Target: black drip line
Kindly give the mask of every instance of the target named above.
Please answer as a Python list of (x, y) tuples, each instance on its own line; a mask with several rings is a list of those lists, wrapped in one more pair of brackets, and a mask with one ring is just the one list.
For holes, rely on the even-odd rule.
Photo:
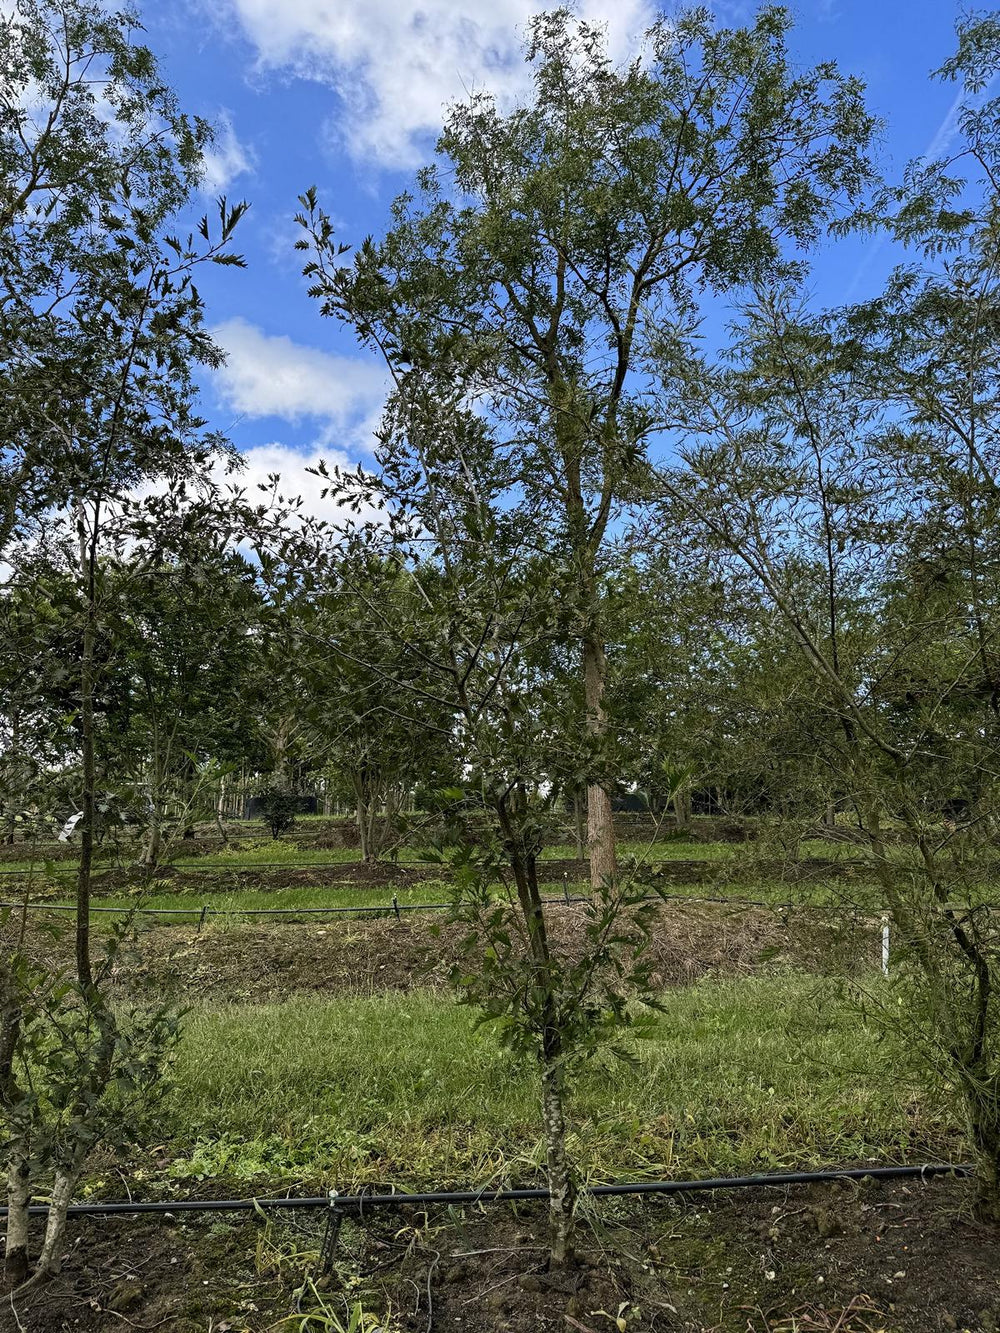
[[(68, 1206), (69, 1217), (212, 1212), (260, 1212), (322, 1208), (362, 1214), (367, 1209), (383, 1207), (421, 1207), (439, 1204), (481, 1204), (549, 1200), (552, 1196), (546, 1187), (518, 1188), (445, 1191), (339, 1194), (335, 1191), (319, 1196), (140, 1202), (130, 1201), (76, 1204)], [(673, 1195), (720, 1190), (773, 1188), (805, 1184), (871, 1180), (918, 1179), (924, 1181), (937, 1176), (964, 1178), (974, 1174), (970, 1164), (936, 1163), (919, 1165), (889, 1165), (854, 1168), (780, 1172), (736, 1177), (723, 1177), (687, 1180), (650, 1180), (587, 1186), (580, 1191), (583, 1196), (595, 1198), (646, 1195)], [(27, 1209), (31, 1215), (48, 1214), (48, 1204), (36, 1204)], [(8, 1209), (0, 1206), (0, 1216), (6, 1217)]]

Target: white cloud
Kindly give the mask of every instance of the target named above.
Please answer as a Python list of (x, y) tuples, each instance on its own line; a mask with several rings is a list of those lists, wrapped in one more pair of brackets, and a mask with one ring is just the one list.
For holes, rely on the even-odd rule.
[(239, 316), (214, 328), (213, 337), (229, 356), (226, 364), (216, 374), (216, 387), (223, 401), (234, 411), (252, 418), (278, 416), (292, 423), (311, 418), (325, 424), (326, 431), (348, 430), (355, 439), (375, 420), (386, 392), (384, 375), (375, 362), (332, 354), (297, 343), (285, 335), (270, 336)]
[[(342, 103), (333, 122), (337, 135), (354, 159), (395, 167), (412, 167), (421, 159), (421, 138), (440, 129), (443, 105), (475, 89), (488, 88), (505, 104), (524, 89), (530, 77), (519, 50), (529, 16), (547, 6), (544, 0), (364, 0), (229, 0), (229, 8), (256, 49), (259, 67), (283, 70), (331, 85)], [(580, 17), (607, 25), (610, 51), (615, 58), (625, 58), (656, 15), (653, 0), (579, 0)]]
[(203, 168), (202, 189), (209, 194), (224, 193), (235, 179), (252, 171), (254, 164), (251, 152), (238, 141), (229, 113), (223, 112), (216, 121), (216, 132), (214, 141), (203, 154)]
[(336, 524), (344, 523), (347, 512), (338, 506), (333, 497), (322, 495), (331, 483), (309, 473), (308, 469), (317, 467), (322, 459), (330, 472), (337, 466), (353, 471), (353, 466), (345, 454), (335, 449), (317, 449), (305, 454), (281, 443), (276, 442), (252, 448), (242, 453), (243, 469), (225, 479), (226, 483), (244, 488), (250, 503), (261, 502), (266, 497), (259, 488), (265, 486), (268, 499), (272, 493), (271, 477), (276, 474), (281, 478), (276, 493), (286, 500), (302, 498), (302, 513)]

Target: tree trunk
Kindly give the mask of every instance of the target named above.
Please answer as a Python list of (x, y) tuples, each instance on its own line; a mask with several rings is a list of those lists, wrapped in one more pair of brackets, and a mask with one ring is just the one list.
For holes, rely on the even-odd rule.
[(361, 859), (364, 863), (369, 861), (368, 813), (367, 804), (359, 794), (356, 805), (356, 822), (358, 830)]
[(45, 1234), (36, 1275), (42, 1280), (55, 1275), (60, 1271), (62, 1259), (62, 1248), (68, 1209), (79, 1173), (79, 1166), (60, 1170), (56, 1173), (46, 1225)]
[[(596, 890), (615, 881), (617, 868), (614, 827), (610, 793), (598, 783), (590, 783), (587, 790), (588, 845), (592, 889)], [(594, 637), (584, 638), (582, 654), (585, 692), (587, 730), (595, 737), (602, 737), (606, 729), (606, 718), (603, 705), (607, 668), (604, 646)]]
[(6, 1227), (6, 1241), (4, 1267), (5, 1284), (9, 1288), (17, 1287), (27, 1280), (29, 1273), (29, 1221), (30, 1179), (28, 1155), (23, 1140), (18, 1136), (8, 1150), (7, 1185), (8, 1213)]
[(964, 1077), (962, 1081), (968, 1113), (969, 1133), (975, 1161), (976, 1198), (975, 1211), (981, 1221), (995, 1227), (1000, 1226), (1000, 1107), (997, 1103), (992, 1080)]
[(550, 1193), (550, 1251), (552, 1265), (559, 1266), (571, 1264), (574, 1258), (573, 1236), (576, 1190), (566, 1151), (566, 1130), (564, 1114), (564, 1093), (561, 1070), (557, 1057), (550, 1051), (543, 1056), (542, 1069), (542, 1105), (546, 1147), (548, 1181)]
[(78, 981), (88, 990), (93, 984), (90, 956), (90, 900), (95, 828), (96, 786), (94, 692), (95, 652), (95, 612), (94, 595), (92, 587), (89, 594), (83, 637), (80, 685), (80, 726), (83, 778), (80, 862), (77, 875), (75, 951)]
[(573, 1238), (576, 1191), (567, 1155), (562, 1062), (562, 1033), (559, 1027), (544, 909), (538, 885), (536, 852), (526, 846), (514, 824), (505, 797), (495, 806), (516, 886), (518, 900), (525, 923), (535, 974), (534, 997), (526, 1011), (537, 1027), (542, 1088), (542, 1107), (550, 1194), (550, 1220), (551, 1262), (556, 1266), (573, 1263)]
[(229, 839), (225, 824), (226, 810), (226, 795), (227, 797), (225, 778), (220, 780), (218, 799), (215, 804), (215, 825), (223, 847), (228, 847)]
[(691, 797), (689, 791), (678, 791), (673, 798), (675, 818), (678, 829), (688, 829), (691, 821)]
[(144, 870), (154, 870), (159, 863), (162, 846), (162, 832), (160, 815), (158, 809), (154, 809), (151, 817), (141, 863)]

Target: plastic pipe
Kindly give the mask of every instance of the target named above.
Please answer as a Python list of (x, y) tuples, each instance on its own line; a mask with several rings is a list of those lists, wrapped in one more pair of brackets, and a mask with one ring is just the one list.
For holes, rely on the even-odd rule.
[[(335, 1192), (323, 1196), (146, 1202), (127, 1201), (70, 1205), (69, 1216), (103, 1216), (121, 1214), (162, 1214), (184, 1212), (245, 1211), (338, 1207), (353, 1210), (389, 1206), (393, 1207), (469, 1203), (477, 1204), (550, 1199), (549, 1189), (540, 1187), (493, 1190), (434, 1191), (421, 1193), (401, 1193), (340, 1195)], [(728, 1189), (755, 1189), (846, 1180), (926, 1178), (945, 1175), (964, 1177), (971, 1175), (974, 1168), (967, 1164), (926, 1164), (918, 1166), (896, 1165), (762, 1174), (738, 1177), (627, 1182), (587, 1187), (580, 1192), (586, 1196), (597, 1197), (660, 1194), (665, 1195)], [(30, 1205), (30, 1214), (47, 1214), (48, 1205)], [(7, 1207), (1, 1207), (0, 1216), (7, 1216)]]

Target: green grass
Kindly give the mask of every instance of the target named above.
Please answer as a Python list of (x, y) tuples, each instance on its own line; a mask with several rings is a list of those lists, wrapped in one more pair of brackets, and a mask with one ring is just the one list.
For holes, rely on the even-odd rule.
[[(157, 894), (140, 899), (110, 898), (100, 900), (100, 906), (120, 906), (124, 912), (137, 903), (144, 908), (183, 908), (190, 905), (191, 918), (198, 918), (202, 905), (208, 905), (213, 912), (238, 914), (263, 909), (278, 909), (355, 908), (361, 911), (372, 907), (391, 907), (394, 893), (392, 888), (360, 888), (332, 889), (326, 886), (274, 889), (244, 889), (218, 893), (171, 893)], [(419, 903), (448, 901), (445, 886), (430, 883), (411, 887), (398, 887), (394, 894), (400, 906)], [(172, 919), (184, 921), (188, 917), (178, 917)]]
[[(252, 912), (302, 909), (303, 915), (273, 919), (300, 922), (321, 921), (314, 909), (334, 908), (364, 910), (391, 906), (394, 894), (401, 907), (430, 903), (446, 903), (449, 899), (449, 885), (432, 878), (413, 886), (365, 887), (298, 886), (283, 888), (242, 888), (230, 890), (190, 889), (147, 893), (112, 893), (95, 896), (94, 908), (112, 908), (124, 915), (137, 909), (137, 925), (192, 924), (200, 919), (203, 906), (209, 906), (208, 922), (217, 914), (229, 917)], [(776, 905), (793, 904), (797, 906), (840, 904), (855, 906), (870, 903), (874, 909), (880, 901), (879, 889), (873, 885), (819, 881), (794, 884), (777, 880), (732, 880), (722, 878), (702, 883), (664, 885), (664, 892), (671, 898), (735, 900), (748, 899)], [(588, 883), (573, 881), (564, 886), (571, 898), (589, 893)], [(553, 883), (542, 886), (544, 896), (557, 901), (563, 896), (563, 885)], [(103, 910), (94, 913), (95, 926), (109, 925), (117, 919), (113, 913)], [(62, 896), (45, 905), (69, 909), (69, 898)], [(331, 922), (348, 912), (329, 914)], [(169, 913), (161, 916), (151, 915), (153, 909)]]
[[(714, 843), (678, 838), (650, 841), (621, 841), (616, 845), (620, 856), (634, 856), (642, 860), (673, 861), (724, 861), (764, 858), (772, 860), (783, 857), (783, 850), (778, 844), (766, 841), (742, 843)], [(816, 839), (802, 841), (799, 846), (799, 858), (850, 859), (857, 856), (859, 850), (849, 843)], [(542, 859), (563, 859), (576, 857), (576, 848), (569, 844), (547, 846), (542, 853)]]
[[(291, 840), (254, 840), (194, 857), (186, 853), (183, 844), (175, 845), (169, 865), (209, 870), (244, 869), (259, 865), (299, 866), (356, 864), (361, 858), (357, 848), (304, 848)], [(781, 854), (780, 848), (763, 843), (715, 843), (668, 839), (651, 841), (622, 841), (617, 846), (622, 857), (634, 856), (645, 861), (729, 861), (762, 857), (773, 859)], [(847, 843), (812, 840), (801, 843), (801, 857), (850, 858), (858, 853)], [(544, 847), (541, 860), (574, 859), (577, 854), (575, 846), (564, 842)], [(402, 848), (396, 859), (399, 864), (434, 866), (422, 857), (419, 848)], [(2, 862), (0, 870), (15, 873), (28, 872), (29, 861)], [(75, 859), (57, 862), (56, 880), (76, 870)], [(44, 857), (34, 864), (35, 873), (44, 874)], [(103, 869), (113, 863), (98, 857), (97, 870)]]
[[(279, 1005), (198, 1011), (189, 1017), (168, 1115), (174, 1175), (288, 1176), (351, 1185), (388, 1181), (400, 1186), (531, 1178), (543, 1163), (533, 1072), (500, 1048), (490, 1030), (474, 1030), (472, 1013), (428, 992), (331, 1000), (299, 996)], [(573, 1104), (573, 1153), (589, 1179), (665, 1174), (681, 1177), (954, 1151), (954, 1126), (919, 1108), (902, 1051), (890, 1051), (829, 986), (796, 975), (705, 984), (669, 995), (647, 1038), (633, 1044), (639, 1064), (593, 1066), (581, 1080)]]

